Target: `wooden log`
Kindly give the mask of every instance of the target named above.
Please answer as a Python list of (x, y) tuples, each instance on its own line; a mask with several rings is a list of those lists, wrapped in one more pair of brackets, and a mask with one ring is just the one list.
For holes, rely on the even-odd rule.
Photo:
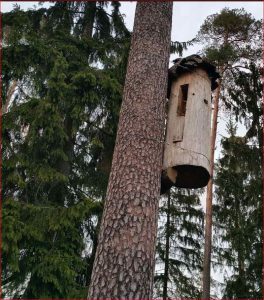
[[(197, 188), (206, 186), (210, 177), (210, 140), (211, 106), (211, 81), (206, 71), (198, 67), (191, 72), (182, 74), (179, 78), (172, 83), (170, 96), (166, 135), (164, 151), (163, 170), (170, 168), (177, 170), (177, 178), (175, 186), (186, 188)], [(183, 95), (183, 85), (185, 89), (187, 84), (188, 90), (186, 104), (185, 115), (183, 115), (183, 110), (178, 108), (180, 108)]]

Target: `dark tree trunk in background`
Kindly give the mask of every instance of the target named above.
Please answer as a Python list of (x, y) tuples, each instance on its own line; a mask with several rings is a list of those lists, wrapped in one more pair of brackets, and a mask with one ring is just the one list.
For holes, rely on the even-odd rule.
[(164, 272), (163, 291), (163, 300), (166, 300), (168, 297), (168, 288), (169, 270), (169, 260), (170, 242), (170, 214), (171, 204), (170, 206), (171, 201), (170, 190), (168, 193), (167, 207), (167, 211), (166, 230), (166, 237), (165, 254), (165, 258), (164, 262), (165, 262)]
[(96, 11), (96, 6), (97, 2), (95, 1), (90, 1), (86, 3), (85, 4), (85, 9), (84, 7), (85, 14), (84, 21), (83, 19), (84, 25), (83, 36), (87, 38), (92, 38), (93, 28), (95, 19)]
[(88, 298), (128, 298), (132, 299), (151, 298), (154, 274), (155, 248), (158, 214), (158, 202), (160, 191), (164, 130), (165, 106), (169, 57), (172, 11), (173, 2), (154, 2), (137, 4), (134, 29), (128, 65), (115, 149), (102, 221)]
[(86, 284), (86, 286), (89, 286), (90, 284), (92, 272), (93, 265), (95, 257), (97, 247), (98, 243), (99, 230), (101, 222), (102, 217), (101, 212), (98, 217), (98, 222), (96, 226), (95, 231), (92, 237), (91, 237), (93, 242), (91, 255), (89, 258), (87, 269)]
[[(72, 162), (74, 154), (75, 136), (73, 133), (73, 121), (71, 117), (71, 113), (69, 111), (66, 115), (64, 122), (64, 129), (67, 136), (67, 140), (65, 143), (63, 150), (67, 157), (67, 160), (61, 160), (58, 166), (58, 170), (66, 177), (69, 177), (71, 170), (72, 166)], [(93, 29), (95, 21), (96, 10), (96, 6), (97, 2), (96, 1), (93, 1), (85, 3), (85, 14), (83, 22), (84, 22), (83, 27), (84, 27), (83, 31), (83, 35), (87, 38), (92, 38)], [(67, 189), (67, 186), (63, 185), (59, 187), (57, 185), (50, 191), (54, 196), (54, 198), (59, 199), (62, 204), (63, 204), (65, 200), (63, 195), (66, 193), (61, 191)]]

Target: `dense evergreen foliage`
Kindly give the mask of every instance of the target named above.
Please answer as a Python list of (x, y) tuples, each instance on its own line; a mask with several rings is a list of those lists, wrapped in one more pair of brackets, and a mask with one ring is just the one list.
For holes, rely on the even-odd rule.
[(229, 266), (233, 272), (232, 277), (225, 277), (226, 285), (224, 288), (224, 296), (231, 298), (261, 298), (261, 267), (262, 263), (261, 254), (261, 194), (261, 169), (260, 152), (258, 146), (249, 144), (244, 137), (236, 136), (236, 131), (234, 125), (230, 124), (229, 131), (230, 137), (226, 138), (222, 140), (223, 150), (223, 157), (219, 160), (218, 164), (216, 180), (216, 198), (215, 215), (217, 228), (218, 230), (217, 235), (221, 242), (219, 252), (221, 260), (225, 266)]
[(96, 220), (102, 209), (101, 201), (104, 197), (109, 173), (124, 79), (125, 67), (130, 35), (123, 22), (118, 3), (95, 2), (59, 2), (47, 9), (42, 8), (25, 12), (16, 7), (12, 12), (3, 14), (4, 47), (3, 52), (3, 96), (6, 112), (3, 117), (3, 285), (7, 295), (30, 298), (51, 297), (76, 297), (85, 296), (91, 270), (91, 250), (96, 240)]
[(251, 63), (249, 67), (250, 72), (238, 71), (235, 77), (235, 82), (236, 86), (229, 90), (229, 100), (235, 117), (243, 122), (247, 130), (245, 137), (237, 136), (236, 132), (237, 126), (230, 122), (228, 126), (229, 137), (222, 139), (222, 156), (218, 161), (216, 181), (216, 204), (215, 208), (216, 232), (216, 240), (218, 237), (218, 251), (219, 259), (224, 265), (228, 265), (232, 271), (232, 276), (225, 278), (226, 284), (223, 288), (225, 296), (231, 298), (260, 298), (262, 295), (261, 289), (262, 275), (261, 271), (262, 261), (262, 176), (261, 172), (262, 160), (262, 153), (261, 155), (263, 126), (261, 105), (262, 95), (262, 89), (261, 76), (262, 70), (257, 63)]
[[(57, 2), (48, 8), (39, 7), (25, 12), (16, 7), (10, 12), (3, 15), (2, 108), (3, 117), (2, 136), (3, 182), (2, 227), (2, 284), (4, 296), (18, 298), (86, 298), (97, 241), (98, 230), (111, 164), (130, 42), (130, 33), (126, 27), (117, 2), (77, 2)], [(214, 217), (215, 231), (214, 260), (232, 270), (232, 275), (224, 279), (223, 294), (230, 298), (261, 297), (261, 219), (261, 156), (263, 128), (261, 102), (262, 97), (261, 68), (259, 62), (261, 54), (261, 23), (243, 10), (224, 9), (221, 13), (208, 17), (201, 29), (199, 39), (207, 42), (204, 54), (224, 71), (222, 100), (233, 119), (244, 124), (247, 131), (243, 137), (237, 135), (233, 121), (229, 125), (229, 136), (222, 139), (222, 155), (217, 164)], [(167, 281), (167, 297), (199, 297), (202, 259), (203, 233), (203, 215), (198, 194), (173, 189), (170, 194), (170, 201), (168, 209), (168, 198), (161, 198), (157, 251), (156, 297), (164, 296), (164, 285)], [(180, 53), (195, 41), (183, 43), (173, 42), (170, 51)]]
[(200, 289), (202, 265), (203, 225), (203, 220), (204, 216), (199, 197), (199, 193), (197, 192), (172, 188), (168, 195), (164, 196), (160, 202), (160, 225), (158, 231), (158, 235), (156, 260), (155, 292), (155, 297), (172, 298), (179, 297), (200, 298)]
[(262, 37), (261, 32), (262, 24), (260, 20), (255, 20), (251, 14), (246, 12), (244, 9), (234, 9), (224, 8), (218, 13), (208, 16), (201, 27), (196, 39), (204, 44), (204, 51), (207, 58), (219, 66), (224, 66), (226, 70), (234, 67), (234, 63), (237, 62), (243, 63), (246, 59), (255, 59), (261, 57), (261, 45)]

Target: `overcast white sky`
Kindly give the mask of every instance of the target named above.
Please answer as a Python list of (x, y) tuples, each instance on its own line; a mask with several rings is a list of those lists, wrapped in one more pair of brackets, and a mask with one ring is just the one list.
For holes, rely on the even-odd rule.
[[(263, 15), (263, 5), (261, 1), (236, 2), (224, 1), (215, 1), (209, 2), (183, 1), (181, 2), (174, 2), (173, 12), (172, 35), (172, 41), (187, 41), (193, 39), (196, 35), (205, 18), (209, 15), (218, 12), (225, 7), (234, 8), (243, 8), (257, 19), (261, 19)], [(125, 17), (125, 22), (128, 28), (132, 31), (133, 27), (136, 1), (123, 1), (121, 4), (121, 12)], [(2, 12), (6, 12), (12, 9), (14, 4), (19, 4), (22, 9), (32, 8), (33, 6), (38, 4), (38, 1), (33, 1), (25, 2), (21, 1), (17, 2), (11, 1), (1, 2)], [(190, 48), (186, 51), (184, 51), (183, 56), (186, 56), (197, 52), (201, 49), (201, 45), (196, 45)], [(51, 2), (47, 2), (42, 5), (46, 7), (51, 6)], [(171, 56), (171, 61), (176, 58), (176, 54)]]
[[(225, 7), (232, 8), (243, 8), (257, 19), (263, 19), (263, 2), (259, 1), (237, 2), (224, 1), (204, 2), (186, 1), (184, 2), (174, 2), (172, 30), (172, 41), (181, 41), (181, 42), (190, 40), (194, 38), (198, 32), (200, 27), (207, 16), (218, 12)], [(128, 28), (132, 31), (133, 26), (136, 3), (135, 1), (128, 1), (124, 2), (121, 2), (121, 13), (125, 15), (125, 22)], [(6, 12), (12, 10), (14, 4), (19, 4), (22, 9), (26, 10), (38, 4), (38, 1), (26, 2), (21, 1), (19, 2), (6, 1), (1, 3), (1, 11)], [(225, 125), (228, 118), (224, 112), (220, 112), (218, 128), (218, 133), (216, 154), (216, 158), (218, 158), (220, 154), (219, 142), (221, 138), (221, 135), (225, 135)], [(187, 51), (184, 51), (183, 56), (187, 56), (199, 52), (203, 45), (196, 45), (192, 47), (189, 47)], [(240, 125), (238, 132), (241, 136), (244, 132), (243, 126)], [(171, 55), (170, 64), (175, 59), (177, 55)], [(42, 5), (45, 7), (51, 6), (51, 2), (47, 2)], [(213, 274), (219, 280), (221, 276)]]
[[(194, 38), (203, 22), (208, 15), (219, 12), (223, 7), (236, 8), (243, 8), (257, 19), (261, 19), (263, 15), (263, 5), (261, 1), (236, 2), (224, 1), (205, 2), (187, 1), (180, 2), (174, 2), (172, 32), (172, 40), (182, 41), (186, 41)], [(126, 24), (131, 31), (133, 28), (134, 16), (136, 4), (136, 1), (123, 1), (121, 4), (121, 12), (126, 15), (125, 20)], [(18, 3), (22, 9), (32, 8), (34, 4), (37, 5), (39, 1), (33, 1), (25, 2), (21, 1), (17, 2), (11, 1), (6, 1), (1, 3), (3, 13), (11, 10), (14, 4)], [(184, 53), (184, 57), (190, 53), (195, 52), (196, 48), (193, 48)], [(51, 5), (49, 1), (43, 4), (47, 7)]]

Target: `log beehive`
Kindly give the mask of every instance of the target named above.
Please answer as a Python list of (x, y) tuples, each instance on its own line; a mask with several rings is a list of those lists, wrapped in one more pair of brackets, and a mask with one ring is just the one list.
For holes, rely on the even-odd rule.
[(163, 169), (161, 192), (163, 193), (173, 185), (182, 188), (198, 188), (206, 186), (210, 177), (210, 154), (211, 110), (211, 92), (218, 86), (216, 81), (219, 76), (214, 66), (197, 55), (193, 55), (188, 57), (174, 61), (176, 63), (169, 70), (168, 98), (169, 98), (166, 128), (166, 135), (164, 148)]

